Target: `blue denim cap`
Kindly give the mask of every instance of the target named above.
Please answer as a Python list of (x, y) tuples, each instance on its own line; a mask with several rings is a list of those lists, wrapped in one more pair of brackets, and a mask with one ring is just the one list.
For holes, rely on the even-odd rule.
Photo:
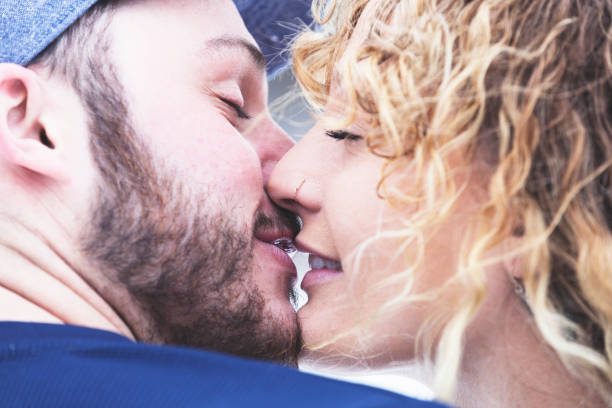
[[(98, 0), (0, 0), (0, 63), (7, 62), (26, 65), (69, 27)], [(260, 47), (268, 62), (267, 71), (269, 75), (275, 74), (287, 64), (287, 52), (288, 42), (295, 29), (290, 28), (302, 23), (311, 24), (309, 0), (234, 0), (248, 28)]]

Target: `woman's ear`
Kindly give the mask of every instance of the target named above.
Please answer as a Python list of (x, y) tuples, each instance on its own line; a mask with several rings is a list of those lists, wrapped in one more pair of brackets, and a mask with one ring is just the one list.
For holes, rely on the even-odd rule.
[(507, 237), (501, 245), (501, 252), (503, 259), (503, 267), (512, 279), (519, 281), (523, 279), (522, 256), (521, 246), (524, 245), (523, 232), (518, 232), (513, 230), (510, 236)]
[(0, 67), (0, 157), (10, 165), (18, 166), (40, 175), (62, 181), (66, 179), (67, 169), (58, 152), (59, 136), (51, 129), (46, 128), (44, 119), (45, 107), (45, 97), (44, 84), (39, 75), (30, 69), (18, 65), (2, 63)]

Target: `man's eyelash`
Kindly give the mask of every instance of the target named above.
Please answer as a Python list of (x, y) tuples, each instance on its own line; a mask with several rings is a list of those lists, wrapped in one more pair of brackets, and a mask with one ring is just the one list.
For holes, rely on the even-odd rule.
[(239, 105), (232, 101), (225, 98), (220, 97), (219, 99), (224, 103), (226, 104), (235, 110), (239, 118), (244, 119), (251, 119), (251, 116), (246, 113)]
[(343, 140), (356, 141), (362, 139), (362, 137), (358, 135), (348, 132), (344, 130), (328, 130), (324, 132), (328, 136), (337, 140)]

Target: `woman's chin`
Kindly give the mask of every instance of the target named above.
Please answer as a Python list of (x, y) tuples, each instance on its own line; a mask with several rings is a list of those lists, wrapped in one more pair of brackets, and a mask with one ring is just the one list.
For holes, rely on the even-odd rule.
[(298, 315), (304, 347), (300, 357), (300, 365), (316, 368), (347, 367), (354, 365), (357, 359), (351, 352), (355, 347), (355, 337), (349, 330), (357, 323), (351, 319), (343, 319), (343, 313), (335, 313), (329, 308), (320, 308), (316, 299), (312, 299), (298, 311)]
[[(339, 296), (332, 297), (312, 296), (307, 304), (298, 311), (298, 315), (304, 347), (300, 357), (300, 366), (316, 367), (328, 371), (338, 369), (345, 371), (369, 369), (385, 369), (394, 366), (413, 363), (415, 359), (415, 348), (414, 339), (423, 318), (419, 308), (399, 309), (380, 315), (369, 315), (366, 309), (357, 306), (355, 302)], [(371, 310), (378, 310), (375, 306)]]
[[(397, 363), (387, 348), (389, 344), (380, 341), (382, 336), (372, 336), (372, 331), (365, 328), (361, 331), (356, 317), (346, 319), (346, 315), (335, 316), (331, 313), (323, 313), (313, 307), (308, 309), (308, 304), (299, 310), (298, 315), (302, 332), (303, 348), (299, 358), (301, 368), (316, 370), (349, 372), (356, 370), (387, 368), (390, 364)], [(402, 342), (400, 347), (405, 348), (406, 344)]]

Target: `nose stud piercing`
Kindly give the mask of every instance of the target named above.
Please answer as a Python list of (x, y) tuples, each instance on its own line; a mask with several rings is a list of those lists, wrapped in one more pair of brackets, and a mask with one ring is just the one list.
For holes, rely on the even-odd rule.
[(295, 188), (294, 195), (293, 199), (296, 200), (300, 189), (301, 189), (304, 184), (306, 180), (304, 178), (299, 185)]

